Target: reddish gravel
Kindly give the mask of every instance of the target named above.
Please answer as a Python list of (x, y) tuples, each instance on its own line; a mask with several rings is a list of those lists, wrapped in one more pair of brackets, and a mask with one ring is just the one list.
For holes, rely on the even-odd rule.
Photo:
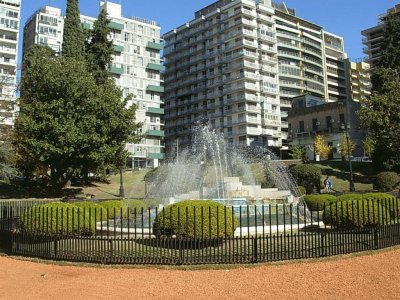
[(226, 270), (197, 270), (193, 271), (157, 269), (122, 269), (51, 265), (0, 257), (0, 299), (194, 299), (336, 299), (400, 299), (400, 248), (390, 251), (355, 257), (347, 257), (331, 260), (301, 262)]

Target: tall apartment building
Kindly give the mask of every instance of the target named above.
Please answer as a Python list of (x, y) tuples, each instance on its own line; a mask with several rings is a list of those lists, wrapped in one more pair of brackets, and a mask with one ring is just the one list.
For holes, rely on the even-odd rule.
[(375, 67), (377, 62), (381, 56), (381, 48), (384, 37), (386, 22), (388, 15), (393, 14), (400, 19), (400, 4), (397, 4), (396, 6), (387, 10), (387, 12), (379, 16), (379, 20), (378, 25), (364, 30), (363, 29), (362, 34), (364, 37), (362, 41), (365, 46), (363, 49), (365, 54), (368, 56), (367, 61), (370, 65), (372, 71)]
[(291, 105), (291, 98), (303, 94), (309, 94), (332, 100), (346, 99), (346, 85), (343, 59), (346, 55), (343, 51), (343, 42), (341, 38), (323, 31), (321, 27), (296, 17), (294, 11), (283, 5), (272, 4), (270, 0), (220, 0), (195, 13), (195, 19), (169, 32), (164, 35), (165, 45), (164, 54), (166, 70), (165, 75), (166, 142), (167, 152), (173, 154), (177, 140), (182, 147), (191, 143), (191, 129), (196, 122), (209, 122), (217, 130), (223, 132), (228, 142), (238, 145), (246, 145), (259, 144), (271, 147), (280, 147), (287, 142), (288, 123), (287, 118)]
[[(137, 105), (136, 122), (143, 122), (142, 132), (143, 138), (139, 144), (127, 144), (125, 148), (129, 151), (128, 165), (136, 168), (157, 167), (162, 159), (164, 159), (163, 124), (160, 117), (165, 113), (162, 107), (164, 89), (161, 74), (163, 68), (160, 55), (162, 47), (160, 36), (160, 27), (156, 22), (136, 17), (122, 17), (122, 5), (107, 1), (100, 1), (100, 9), (106, 9), (110, 21), (109, 28), (111, 29), (110, 38), (113, 42), (114, 51), (113, 60), (110, 71), (117, 84), (123, 91), (123, 96), (134, 95), (129, 104), (135, 103)], [(53, 31), (47, 30), (40, 32), (40, 27), (36, 26), (34, 30), (29, 30), (28, 26), (33, 27), (30, 22), (37, 22), (41, 25), (42, 16), (48, 16), (50, 11), (54, 13), (58, 9), (46, 7), (37, 12), (25, 26), (24, 47), (24, 52), (33, 44), (58, 45), (62, 46), (62, 30), (57, 30), (57, 34)], [(96, 18), (88, 16), (81, 15), (82, 26), (88, 29), (92, 28)], [(63, 24), (62, 15), (58, 20), (58, 24)]]
[(371, 86), (370, 75), (370, 65), (364, 61), (360, 61), (354, 62), (347, 59), (346, 62), (346, 71), (348, 74), (347, 79), (347, 83), (348, 99), (352, 99), (355, 101), (360, 102), (366, 99), (371, 94), (370, 90)]
[(19, 36), (20, 14), (20, 9), (21, 5), (20, 0), (2, 0), (0, 3), (0, 141), (4, 138), (7, 133), (13, 126), (17, 110), (16, 99), (16, 80), (17, 66), (18, 46)]
[(24, 26), (23, 39), (23, 53), (26, 53), (27, 48), (34, 44), (46, 45), (53, 49), (58, 56), (61, 52), (62, 41), (63, 33), (64, 21), (64, 17), (61, 13), (61, 9), (49, 6), (45, 6), (36, 11), (27, 21)]

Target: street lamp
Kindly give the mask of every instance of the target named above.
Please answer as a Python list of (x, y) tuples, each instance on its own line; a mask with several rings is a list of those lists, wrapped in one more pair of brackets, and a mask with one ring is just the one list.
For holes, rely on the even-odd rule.
[(350, 192), (355, 192), (355, 188), (353, 175), (352, 166), (350, 149), (349, 140), (349, 133), (350, 125), (346, 125), (342, 123), (341, 125), (341, 129), (345, 132), (346, 138), (347, 148), (349, 164), (350, 173), (349, 184), (349, 188)]
[(125, 198), (125, 194), (123, 180), (122, 166), (120, 169), (120, 188), (119, 195), (121, 198)]

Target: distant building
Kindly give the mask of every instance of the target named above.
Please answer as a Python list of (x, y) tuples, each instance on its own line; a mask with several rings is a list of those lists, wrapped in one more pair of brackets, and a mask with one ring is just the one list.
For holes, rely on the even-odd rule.
[(346, 61), (347, 83), (348, 99), (352, 99), (359, 102), (364, 100), (371, 95), (371, 86), (370, 69), (370, 65), (364, 61), (354, 62), (347, 59)]
[[(162, 106), (164, 89), (161, 74), (163, 68), (160, 53), (162, 46), (160, 35), (160, 27), (155, 21), (134, 17), (122, 17), (122, 5), (106, 1), (100, 1), (100, 10), (105, 9), (110, 20), (109, 27), (111, 29), (110, 38), (113, 42), (114, 52), (112, 65), (110, 67), (110, 72), (116, 83), (123, 90), (123, 96), (133, 95), (131, 102), (137, 104), (136, 121), (143, 123), (142, 131), (143, 137), (139, 144), (127, 144), (126, 148), (129, 153), (127, 165), (136, 168), (157, 167), (164, 158), (164, 132), (161, 117), (164, 113)], [(58, 53), (62, 52), (62, 35), (64, 18), (58, 8), (46, 6), (35, 13), (26, 24), (24, 30), (24, 54), (32, 44), (48, 45)], [(96, 18), (88, 16), (81, 15), (82, 27), (91, 29)]]
[(366, 55), (368, 56), (367, 61), (370, 65), (372, 70), (376, 67), (376, 63), (382, 55), (381, 48), (384, 37), (386, 22), (388, 15), (393, 14), (400, 19), (400, 4), (396, 4), (393, 8), (388, 9), (386, 13), (379, 16), (379, 20), (378, 25), (364, 30), (363, 29), (362, 34), (364, 37), (362, 41), (365, 46), (363, 50)]
[(20, 0), (2, 0), (0, 3), (0, 140), (4, 139), (6, 135), (13, 127), (16, 113), (18, 109), (16, 102), (16, 76), (17, 72), (18, 50), (19, 36), (20, 16), (21, 4)]
[(349, 128), (349, 136), (357, 145), (353, 155), (358, 156), (363, 156), (362, 142), (365, 137), (365, 131), (358, 129), (357, 118), (356, 114), (360, 107), (360, 103), (351, 100), (332, 102), (327, 103), (321, 99), (317, 101), (309, 96), (301, 96), (292, 99), (293, 103), (293, 108), (288, 114), (290, 143), (292, 146), (299, 145), (306, 147), (309, 159), (313, 159), (314, 155), (313, 149), (314, 139), (315, 135), (323, 135), (324, 138), (328, 145), (332, 146), (333, 150), (331, 158), (341, 158), (339, 151), (340, 144), (342, 135), (345, 133), (345, 128)]
[(164, 53), (166, 70), (165, 75), (166, 94), (165, 99), (166, 146), (168, 154), (175, 155), (177, 140), (182, 148), (191, 144), (192, 136), (191, 128), (198, 122), (208, 122), (217, 130), (223, 133), (228, 143), (244, 146), (256, 144), (272, 147), (281, 147), (287, 145), (288, 123), (288, 112), (291, 107), (291, 100), (294, 96), (309, 94), (333, 101), (347, 99), (344, 59), (347, 57), (344, 51), (343, 38), (324, 31), (322, 27), (298, 17), (293, 9), (287, 8), (285, 4), (275, 4), (268, 0), (220, 0), (196, 12), (194, 19), (164, 34), (165, 46)]

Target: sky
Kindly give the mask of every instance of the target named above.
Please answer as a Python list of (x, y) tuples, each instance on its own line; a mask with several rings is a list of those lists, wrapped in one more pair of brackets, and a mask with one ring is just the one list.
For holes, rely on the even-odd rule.
[[(387, 9), (399, 4), (400, 0), (286, 0), (285, 2), (288, 7), (295, 9), (298, 17), (312, 22), (321, 26), (326, 30), (343, 37), (345, 42), (345, 49), (351, 59), (357, 59), (365, 56), (362, 52), (361, 31), (365, 29), (376, 25), (380, 14), (385, 13)], [(216, 1), (217, 0), (152, 0), (148, 1), (144, 0), (113, 0), (109, 2), (122, 3), (123, 16), (136, 16), (157, 21), (161, 25), (162, 33), (167, 32), (193, 19), (194, 17), (194, 12)], [(21, 27), (25, 24), (26, 20), (39, 8), (46, 5), (50, 5), (61, 8), (65, 11), (66, 0), (22, 0)], [(99, 0), (80, 0), (80, 10), (82, 14), (93, 16), (97, 16)], [(21, 29), (21, 41), (22, 39), (22, 28)]]

